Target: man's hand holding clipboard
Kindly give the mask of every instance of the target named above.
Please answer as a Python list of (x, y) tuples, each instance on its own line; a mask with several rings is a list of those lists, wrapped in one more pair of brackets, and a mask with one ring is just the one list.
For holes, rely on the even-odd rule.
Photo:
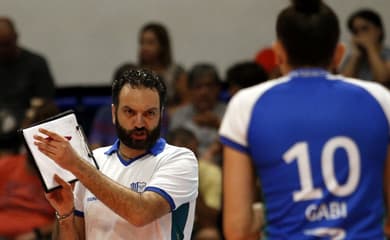
[(80, 157), (74, 150), (69, 142), (72, 137), (70, 136), (62, 136), (56, 133), (40, 127), (39, 132), (47, 137), (39, 135), (34, 135), (35, 144), (39, 150), (54, 161), (61, 167), (71, 172), (71, 167), (76, 165), (73, 163), (77, 162)]
[(47, 193), (62, 186), (54, 177), (56, 175), (60, 178), (69, 183), (76, 181), (78, 180), (72, 173), (71, 168), (75, 166), (74, 161), (82, 159), (99, 168), (92, 153), (89, 148), (87, 140), (81, 127), (78, 123), (75, 113), (72, 111), (67, 111), (21, 130), (23, 134), (28, 149), (34, 158), (35, 164), (39, 171), (41, 179)]

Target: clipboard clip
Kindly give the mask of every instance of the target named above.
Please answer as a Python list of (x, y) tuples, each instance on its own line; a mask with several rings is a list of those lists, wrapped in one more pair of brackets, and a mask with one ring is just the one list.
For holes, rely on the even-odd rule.
[(90, 148), (87, 142), (87, 139), (84, 131), (81, 125), (77, 125), (76, 128), (77, 131), (80, 135), (83, 140), (85, 149), (87, 153), (88, 157), (92, 159), (94, 163), (96, 168), (99, 169), (99, 165), (98, 165), (96, 160), (91, 149)]

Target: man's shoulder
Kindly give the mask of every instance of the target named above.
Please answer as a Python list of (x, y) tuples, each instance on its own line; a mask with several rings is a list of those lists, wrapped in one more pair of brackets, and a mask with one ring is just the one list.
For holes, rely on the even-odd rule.
[(103, 146), (105, 147), (100, 147), (93, 150), (92, 152), (94, 157), (98, 160), (105, 159), (109, 158), (111, 154), (108, 154), (108, 150), (113, 146)]
[(26, 60), (30, 62), (42, 63), (46, 63), (46, 60), (44, 56), (37, 52), (26, 48), (21, 48), (20, 58), (23, 60)]
[(168, 144), (166, 144), (166, 145), (163, 152), (160, 155), (162, 159), (164, 159), (176, 161), (183, 159), (191, 159), (197, 161), (195, 154), (189, 149), (184, 147), (180, 147)]
[(183, 147), (181, 147), (173, 145), (167, 143), (165, 146), (163, 153), (168, 154), (173, 154), (177, 153), (182, 154), (193, 154), (193, 152), (187, 148)]

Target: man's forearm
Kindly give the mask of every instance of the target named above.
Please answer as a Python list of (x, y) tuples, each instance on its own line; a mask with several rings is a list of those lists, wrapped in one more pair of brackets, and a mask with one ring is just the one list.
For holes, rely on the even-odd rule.
[(66, 219), (61, 220), (56, 222), (56, 225), (52, 234), (52, 239), (55, 240), (79, 240), (75, 225), (74, 215), (72, 214), (71, 216)]
[(76, 166), (72, 167), (71, 171), (83, 184), (89, 190), (101, 201), (113, 211), (132, 224), (136, 226), (142, 226), (169, 212), (170, 208), (167, 201), (165, 205), (160, 203), (156, 204), (156, 198), (163, 198), (157, 194), (148, 194), (135, 192), (115, 182), (95, 169), (92, 165), (85, 161), (82, 160), (77, 162)]

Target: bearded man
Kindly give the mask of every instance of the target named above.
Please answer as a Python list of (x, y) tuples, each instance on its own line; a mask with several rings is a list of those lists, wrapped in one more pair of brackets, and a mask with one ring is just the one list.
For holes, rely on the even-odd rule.
[(35, 135), (35, 143), (40, 151), (52, 159), (59, 165), (73, 173), (79, 179), (72, 193), (72, 186), (57, 176), (53, 177), (63, 187), (45, 195), (57, 212), (57, 228), (53, 237), (55, 239), (190, 239), (193, 225), (196, 198), (198, 193), (198, 169), (196, 157), (190, 150), (169, 145), (160, 135), (160, 129), (166, 94), (166, 88), (162, 80), (152, 72), (141, 69), (132, 69), (124, 72), (112, 85), (112, 118), (117, 130), (118, 140), (111, 146), (104, 147), (94, 150), (94, 155), (99, 166), (99, 170), (94, 167), (77, 155), (66, 138), (45, 129), (40, 129), (41, 136)]

